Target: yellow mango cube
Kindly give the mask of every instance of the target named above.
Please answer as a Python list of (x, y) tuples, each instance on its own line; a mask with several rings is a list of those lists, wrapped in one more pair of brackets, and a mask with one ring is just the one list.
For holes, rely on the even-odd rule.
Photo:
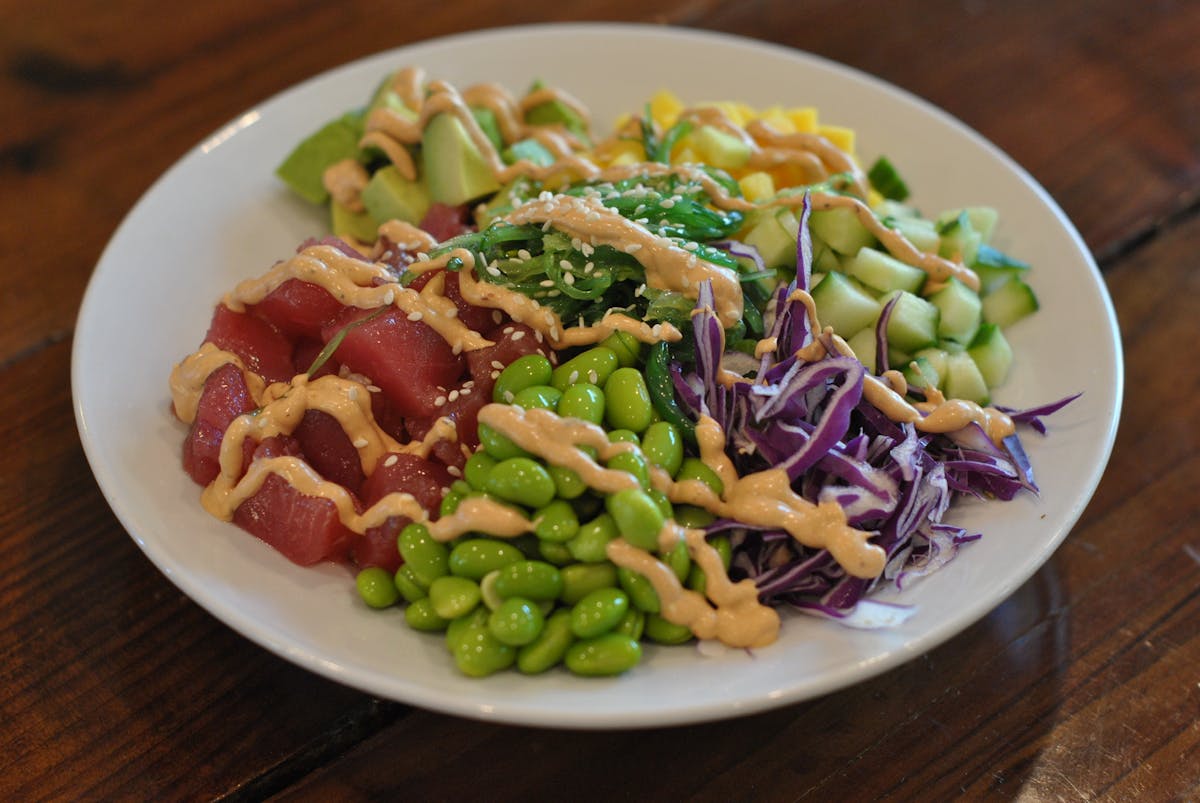
[(755, 203), (766, 200), (774, 196), (776, 191), (775, 184), (770, 174), (762, 171), (757, 171), (746, 175), (738, 181), (745, 199)]
[(818, 129), (818, 114), (816, 109), (812, 107), (796, 107), (787, 110), (786, 115), (791, 121), (795, 131), (799, 133), (816, 133)]
[(852, 129), (840, 126), (822, 125), (817, 129), (819, 134), (841, 150), (849, 154), (853, 154), (855, 150), (855, 133)]
[(680, 114), (685, 107), (681, 100), (673, 93), (667, 90), (659, 90), (650, 100), (650, 114), (656, 124), (665, 129), (675, 124)]

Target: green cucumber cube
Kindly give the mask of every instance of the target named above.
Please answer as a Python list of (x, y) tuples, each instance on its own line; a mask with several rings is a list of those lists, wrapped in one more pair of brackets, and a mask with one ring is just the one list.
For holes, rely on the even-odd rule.
[(987, 384), (976, 363), (967, 352), (948, 354), (943, 389), (946, 396), (953, 399), (962, 399), (986, 406), (990, 401), (990, 395)]
[(796, 235), (798, 231), (798, 223), (794, 214), (789, 209), (779, 210), (764, 209), (759, 213), (742, 241), (756, 248), (767, 267), (784, 267), (796, 269)]
[(993, 388), (1002, 384), (1007, 377), (1013, 361), (1013, 351), (1000, 327), (994, 324), (983, 324), (975, 341), (966, 352), (976, 364), (988, 388)]
[(873, 374), (878, 373), (876, 355), (877, 348), (875, 327), (869, 326), (862, 329), (847, 340), (847, 344), (861, 363), (866, 367), (867, 371)]
[(954, 218), (939, 222), (938, 229), (940, 236), (939, 255), (949, 259), (960, 261), (964, 264), (974, 263), (977, 252), (983, 241), (981, 233), (975, 230), (967, 213), (963, 211)]
[(982, 298), (982, 317), (984, 321), (1004, 328), (1029, 315), (1039, 308), (1039, 302), (1032, 288), (1014, 274)]
[(945, 286), (929, 297), (928, 301), (938, 308), (940, 316), (937, 332), (939, 338), (952, 340), (961, 344), (970, 344), (980, 326), (982, 306), (979, 296), (972, 290), (956, 278), (951, 277)]
[(912, 293), (917, 293), (926, 281), (927, 274), (919, 268), (911, 266), (881, 251), (864, 246), (846, 264), (845, 272), (869, 287), (881, 293), (885, 293), (895, 290), (903, 290)]
[(922, 357), (916, 357), (905, 365), (902, 371), (907, 383), (912, 387), (922, 389), (929, 387), (939, 387), (942, 378), (929, 359)]
[(822, 326), (831, 326), (836, 334), (848, 339), (877, 319), (882, 305), (855, 280), (837, 272), (830, 272), (813, 288), (812, 295)]
[(936, 345), (939, 314), (938, 308), (926, 300), (906, 291), (894, 291), (879, 299), (884, 306), (894, 297), (899, 296), (888, 323), (887, 334), (889, 347), (904, 352), (913, 353), (925, 347)]
[(918, 250), (930, 253), (936, 253), (940, 244), (940, 237), (933, 222), (920, 218), (893, 217), (887, 221), (890, 227), (896, 230), (912, 243)]
[(815, 211), (810, 214), (809, 223), (811, 232), (840, 254), (849, 255), (856, 254), (861, 247), (874, 245), (877, 238), (861, 223), (853, 209), (846, 207), (836, 207), (828, 210)]

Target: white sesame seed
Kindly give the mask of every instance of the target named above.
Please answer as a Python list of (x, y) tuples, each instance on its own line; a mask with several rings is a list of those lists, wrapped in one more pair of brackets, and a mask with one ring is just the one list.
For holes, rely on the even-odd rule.
[(367, 439), (363, 438), (359, 438), (354, 441), (353, 445), (356, 449), (360, 449), (365, 448), (368, 444)]
[(514, 327), (510, 326), (506, 326), (502, 331), (502, 334), (509, 335), (514, 331)]
[(490, 374), (490, 378), (494, 380), (499, 378), (501, 372), (497, 370), (493, 370)]
[(383, 297), (383, 301), (385, 305), (392, 305), (395, 300), (395, 294), (393, 290), (389, 289)]
[(417, 257), (418, 261), (423, 261), (421, 262), (429, 261), (430, 258), (428, 254), (424, 252), (418, 252)]
[(505, 402), (511, 404), (514, 398), (515, 398), (514, 394), (511, 390), (507, 390), (502, 393), (502, 397)]
[(579, 370), (573, 370), (569, 375), (567, 385), (577, 384), (579, 377)]
[(544, 342), (544, 338), (543, 334), (539, 331), (535, 331), (534, 334), (536, 341), (540, 344)]
[(519, 249), (517, 253), (518, 259), (525, 261), (529, 261), (532, 257), (529, 251), (525, 249)]
[(514, 342), (518, 341), (524, 338), (525, 334), (525, 331), (517, 331), (512, 335), (511, 340)]
[(486, 266), (487, 273), (493, 276), (497, 277), (501, 275), (501, 272), (499, 268), (493, 265)]
[(367, 385), (368, 393), (381, 393), (381, 388), (373, 384)]
[(383, 465), (386, 467), (390, 467), (394, 465), (398, 462), (398, 455), (393, 454), (388, 456), (385, 460)]
[(492, 315), (493, 322), (498, 325), (502, 322), (503, 318), (502, 313), (498, 310), (493, 310)]
[(469, 380), (463, 383), (463, 388), (473, 388), (475, 385), (475, 380)]
[(410, 312), (407, 318), (410, 321), (421, 321), (423, 317), (423, 313), (419, 311)]
[(598, 383), (598, 373), (595, 368), (588, 371), (588, 379), (589, 383), (594, 385)]
[(440, 407), (444, 406), (447, 402), (446, 396), (439, 396), (435, 399), (434, 404), (436, 407)]
[(565, 273), (563, 276), (564, 283), (570, 286), (575, 283), (575, 277), (573, 273)]
[(464, 397), (470, 395), (473, 389), (464, 387), (460, 392), (460, 395)]
[(632, 254), (642, 249), (642, 245), (637, 243), (631, 243), (626, 245), (623, 250), (627, 253)]
[(448, 466), (447, 469), (447, 473), (454, 477), (458, 478), (462, 478), (462, 470), (455, 466)]
[(700, 245), (698, 243), (691, 241), (687, 241), (683, 247), (687, 250), (692, 251), (696, 251)]
[(586, 242), (582, 244), (580, 250), (584, 256), (590, 256), (594, 253), (594, 249), (592, 245)]
[(458, 390), (453, 390), (449, 392), (448, 401), (453, 402), (457, 400), (460, 394)]
[(549, 331), (550, 336), (552, 340), (558, 340), (559, 336), (559, 331), (557, 327), (552, 326)]
[(676, 203), (673, 198), (667, 198), (662, 201), (660, 205), (665, 209), (672, 208)]
[(555, 283), (552, 279), (546, 279), (539, 282), (539, 286), (543, 287), (548, 288), (554, 287)]
[(493, 360), (491, 363), (491, 367), (498, 370), (504, 370), (504, 364), (497, 360)]

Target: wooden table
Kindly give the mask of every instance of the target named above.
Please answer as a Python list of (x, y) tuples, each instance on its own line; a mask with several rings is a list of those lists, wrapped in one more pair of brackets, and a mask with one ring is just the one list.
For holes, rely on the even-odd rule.
[[(475, 798), (944, 799), (950, 798), (1158, 800), (1200, 798), (1200, 367), (1195, 350), (1200, 331), (1200, 4), (1181, 2), (1007, 3), (881, 0), (799, 3), (637, 2), (597, 0), (579, 11), (560, 3), (210, 2), (196, 4), (47, 2), (5, 5), (0, 33), (1, 185), (0, 437), (7, 450), (0, 472), (0, 722), (0, 799), (261, 797), (439, 799)], [(293, 667), (237, 635), (186, 598), (148, 562), (115, 519), (89, 472), (73, 423), (68, 378), (73, 321), (88, 277), (115, 225), (152, 181), (203, 136), (263, 98), (317, 72), (378, 50), (478, 26), (533, 22), (551, 18), (651, 21), (734, 32), (813, 51), (876, 74), (942, 106), (1006, 150), (1046, 187), (1076, 223), (1100, 264), (1115, 302), (1125, 343), (1128, 387), (1118, 441), (1105, 477), (1078, 525), (1047, 565), (991, 614), (940, 648), (875, 679), (813, 701), (731, 721), (658, 731), (574, 733), (481, 724), (371, 698)]]

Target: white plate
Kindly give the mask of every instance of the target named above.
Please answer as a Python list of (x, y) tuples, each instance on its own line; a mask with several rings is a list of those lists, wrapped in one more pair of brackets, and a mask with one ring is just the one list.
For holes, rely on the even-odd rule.
[[(1043, 189), (996, 148), (939, 110), (869, 76), (801, 52), (728, 36), (651, 26), (555, 25), (485, 31), (436, 40), (369, 57), (303, 83), (242, 115), (191, 151), (150, 189), (120, 226), (97, 266), (80, 313), (74, 346), (72, 375), (78, 425), (91, 466), (112, 508), (144, 552), (185, 593), (243, 635), (303, 667), (372, 694), (454, 714), (512, 723), (596, 728), (662, 725), (723, 718), (810, 698), (881, 673), (945, 641), (995, 607), (1039, 568), (1075, 523), (1099, 481), (1115, 436), (1122, 386), (1122, 362), (1114, 313), (1098, 271), (1076, 231)], [(958, 205), (991, 204), (1000, 210), (999, 246), (1033, 262), (1042, 311), (1010, 330), (1018, 361), (999, 401), (1021, 407), (1084, 391), (1082, 398), (1050, 419), (1050, 436), (1026, 438), (1043, 494), (1006, 503), (958, 505), (951, 520), (986, 533), (945, 570), (905, 589), (901, 599), (918, 607), (908, 623), (889, 631), (860, 631), (801, 616), (788, 616), (780, 642), (767, 649), (707, 656), (690, 647), (650, 649), (641, 666), (617, 679), (577, 679), (561, 671), (531, 679), (512, 672), (477, 681), (458, 675), (439, 638), (407, 630), (400, 612), (370, 613), (357, 599), (348, 570), (340, 568), (299, 569), (242, 530), (207, 517), (198, 503), (199, 490), (179, 467), (184, 428), (169, 413), (167, 378), (174, 363), (200, 344), (215, 301), (238, 280), (261, 272), (325, 226), (322, 215), (290, 197), (271, 173), (293, 144), (328, 118), (361, 103), (384, 72), (411, 63), (459, 85), (496, 80), (518, 92), (538, 77), (567, 89), (592, 107), (601, 132), (621, 113), (636, 110), (658, 88), (671, 88), (688, 101), (736, 99), (755, 104), (817, 105), (825, 121), (854, 127), (865, 160), (884, 152), (899, 167), (927, 212)]]

